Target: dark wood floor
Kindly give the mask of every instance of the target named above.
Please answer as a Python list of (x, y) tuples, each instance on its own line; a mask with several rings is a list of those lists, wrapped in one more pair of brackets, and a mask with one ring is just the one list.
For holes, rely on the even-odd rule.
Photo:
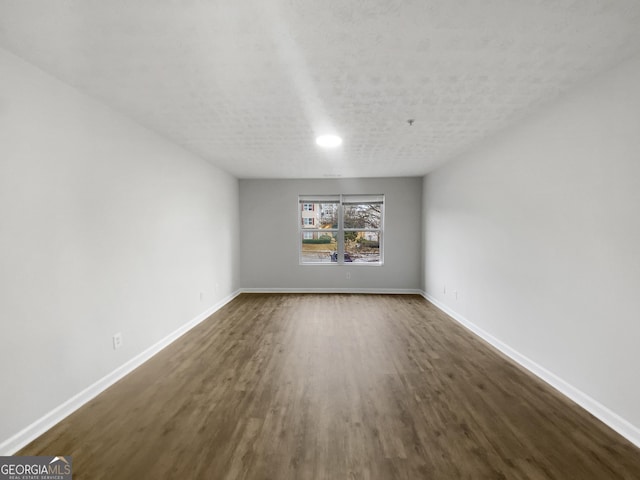
[(640, 450), (559, 394), (479, 340), (419, 296), (315, 295), (243, 295), (21, 451), (21, 455), (73, 455), (74, 479), (515, 479), (640, 479)]

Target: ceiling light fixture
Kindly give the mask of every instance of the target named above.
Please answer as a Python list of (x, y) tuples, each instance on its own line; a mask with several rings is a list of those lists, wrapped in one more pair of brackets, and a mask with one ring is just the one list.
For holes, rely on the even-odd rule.
[(336, 135), (321, 135), (316, 138), (316, 144), (321, 147), (326, 148), (336, 148), (342, 144), (342, 138)]

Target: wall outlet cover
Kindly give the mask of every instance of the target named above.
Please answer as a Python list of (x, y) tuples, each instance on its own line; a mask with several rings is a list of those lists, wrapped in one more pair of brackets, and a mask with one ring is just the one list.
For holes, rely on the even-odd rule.
[(113, 346), (114, 350), (121, 348), (123, 344), (123, 340), (122, 333), (119, 332), (113, 335)]

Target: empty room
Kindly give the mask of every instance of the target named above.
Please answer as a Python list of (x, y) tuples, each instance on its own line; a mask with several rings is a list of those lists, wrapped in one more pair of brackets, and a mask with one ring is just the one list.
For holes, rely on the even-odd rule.
[(563, 479), (640, 479), (640, 7), (636, 0), (213, 1), (0, 0), (0, 479)]

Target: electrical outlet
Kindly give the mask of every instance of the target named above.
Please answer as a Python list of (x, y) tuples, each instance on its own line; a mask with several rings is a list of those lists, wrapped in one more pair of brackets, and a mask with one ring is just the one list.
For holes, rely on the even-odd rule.
[(454, 291), (454, 296), (455, 300), (458, 300), (458, 291)]
[(348, 281), (351, 277), (351, 273), (350, 272), (346, 272), (346, 278)]
[(119, 332), (113, 335), (113, 346), (114, 350), (121, 348), (123, 344), (123, 340), (122, 333)]
[(446, 285), (443, 285), (442, 292), (444, 294), (446, 294)]
[(215, 283), (215, 292), (218, 293), (219, 289), (219, 283)]

